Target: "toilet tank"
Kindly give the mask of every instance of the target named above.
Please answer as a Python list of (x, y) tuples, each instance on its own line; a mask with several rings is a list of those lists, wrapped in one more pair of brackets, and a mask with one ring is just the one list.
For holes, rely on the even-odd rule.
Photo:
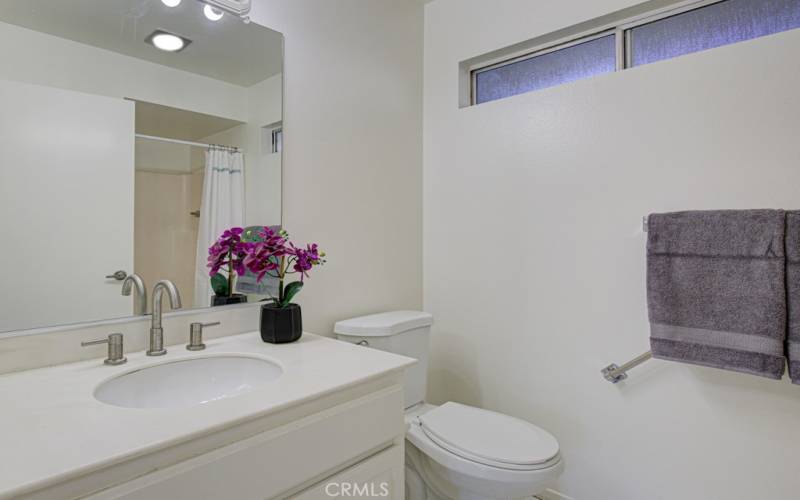
[(430, 328), (433, 322), (432, 314), (418, 311), (394, 311), (349, 319), (337, 322), (334, 329), (338, 339), (344, 341), (398, 354), (417, 359), (419, 363), (407, 368), (405, 376), (405, 407), (408, 408), (424, 401), (426, 392)]

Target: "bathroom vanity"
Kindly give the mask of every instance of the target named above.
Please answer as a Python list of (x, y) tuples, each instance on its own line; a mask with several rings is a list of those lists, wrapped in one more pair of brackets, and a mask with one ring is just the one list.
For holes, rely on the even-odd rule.
[(0, 375), (2, 445), (0, 449), (0, 498), (56, 499), (249, 498), (329, 498), (340, 493), (343, 485), (356, 484), (379, 497), (403, 498), (404, 424), (403, 413), (403, 371), (415, 360), (306, 333), (299, 342), (285, 345), (264, 344), (256, 332), (209, 340), (205, 351), (193, 352), (171, 345), (165, 358), (154, 359), (141, 352), (127, 353), (128, 363), (111, 367), (96, 359)]

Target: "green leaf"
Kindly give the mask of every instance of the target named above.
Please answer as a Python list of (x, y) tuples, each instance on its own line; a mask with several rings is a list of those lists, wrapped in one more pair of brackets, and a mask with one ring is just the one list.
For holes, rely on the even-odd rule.
[(283, 300), (280, 304), (280, 307), (287, 307), (291, 302), (295, 295), (300, 292), (303, 286), (303, 282), (297, 281), (298, 282), (293, 282), (287, 285), (284, 290), (284, 296)]
[(227, 277), (220, 273), (218, 273), (211, 277), (210, 282), (211, 286), (216, 296), (227, 296), (229, 291), (228, 286), (228, 281)]

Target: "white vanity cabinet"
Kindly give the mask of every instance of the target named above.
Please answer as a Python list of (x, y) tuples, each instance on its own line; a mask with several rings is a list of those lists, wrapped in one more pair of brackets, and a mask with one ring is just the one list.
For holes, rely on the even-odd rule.
[[(180, 499), (240, 499), (293, 498), (308, 500), (351, 496), (403, 499), (403, 445), (405, 429), (402, 408), (402, 387), (389, 381), (382, 388), (279, 426), (93, 494), (86, 497), (96, 500), (118, 498), (129, 500)], [(367, 493), (363, 495), (347, 494), (354, 491)]]
[[(404, 370), (414, 363), (413, 359), (307, 334), (298, 342), (282, 346), (263, 343), (258, 335), (246, 334), (210, 340), (206, 351), (200, 354), (172, 349), (167, 360), (153, 360), (142, 353), (129, 353), (127, 365), (110, 367), (97, 360), (62, 365), (0, 376), (0, 392), (16, 403), (0, 412), (0, 428), (5, 430), (0, 451), (0, 500), (106, 499), (147, 500), (175, 499), (210, 500), (369, 498), (404, 499)], [(110, 380), (164, 363), (190, 361), (198, 357), (221, 357), (232, 360), (235, 356), (268, 360), (283, 370), (279, 377), (244, 394), (203, 403), (156, 408), (119, 407), (95, 399), (94, 390)]]
[(341, 497), (404, 499), (404, 453), (402, 443), (391, 447), (340, 472), (319, 482), (296, 495), (291, 496), (291, 500), (308, 500), (327, 499)]

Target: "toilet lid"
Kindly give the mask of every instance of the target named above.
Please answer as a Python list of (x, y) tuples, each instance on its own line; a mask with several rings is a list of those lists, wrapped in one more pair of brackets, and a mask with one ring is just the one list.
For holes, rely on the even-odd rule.
[(543, 465), (547, 466), (559, 453), (559, 445), (555, 438), (544, 430), (528, 422), (503, 414), (451, 402), (450, 402), (419, 416), (420, 426), (426, 435), (439, 445), (451, 452), (464, 458), (487, 465), (516, 469), (535, 469)]

